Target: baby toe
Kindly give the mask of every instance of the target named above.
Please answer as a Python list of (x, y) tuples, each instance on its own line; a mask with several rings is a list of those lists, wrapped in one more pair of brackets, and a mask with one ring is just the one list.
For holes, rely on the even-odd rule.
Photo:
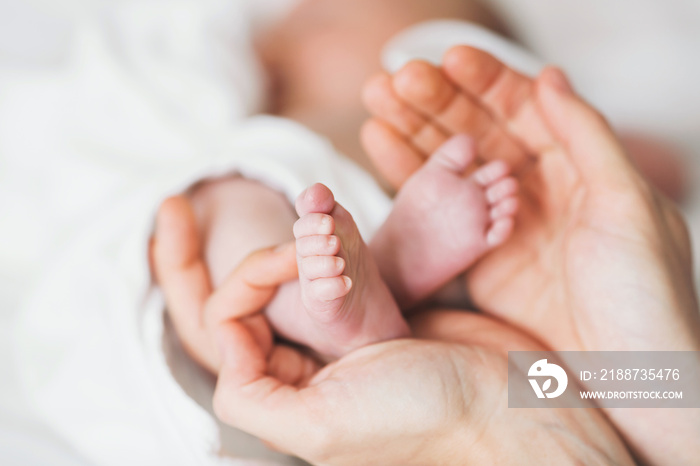
[(510, 167), (504, 160), (497, 160), (487, 164), (476, 170), (472, 176), (477, 183), (484, 187), (489, 186), (504, 178), (510, 174)]
[(337, 276), (339, 277), (323, 278), (315, 280), (309, 283), (307, 289), (308, 296), (313, 298), (319, 301), (328, 303), (344, 297), (349, 293), (352, 287), (352, 280), (346, 276)]
[(322, 278), (331, 278), (339, 276), (342, 274), (345, 268), (345, 262), (342, 258), (334, 256), (310, 256), (301, 259), (298, 263), (300, 275), (307, 280), (314, 280)]
[(486, 191), (486, 197), (489, 203), (494, 204), (504, 199), (515, 195), (518, 191), (519, 185), (516, 179), (512, 177), (507, 177), (498, 181), (489, 187)]
[(294, 236), (298, 239), (308, 236), (321, 235), (330, 235), (334, 233), (335, 229), (335, 222), (332, 216), (320, 213), (311, 213), (303, 216), (294, 223), (293, 230)]
[(340, 247), (340, 241), (338, 237), (333, 235), (311, 235), (309, 236), (301, 237), (297, 240), (296, 245), (297, 254), (301, 257), (316, 256), (333, 256), (339, 253)]
[(494, 222), (488, 232), (486, 238), (487, 244), (491, 247), (495, 247), (504, 243), (510, 236), (514, 228), (514, 219), (511, 217), (505, 217)]
[(468, 135), (461, 134), (453, 137), (440, 147), (431, 157), (428, 163), (432, 165), (437, 164), (460, 175), (466, 171), (476, 158), (476, 148), (474, 140)]
[(333, 209), (335, 205), (335, 200), (333, 194), (329, 188), (322, 184), (318, 183), (308, 188), (298, 196), (295, 206), (297, 213), (300, 217), (310, 213), (330, 213)]
[(515, 216), (519, 207), (519, 200), (515, 197), (508, 197), (496, 203), (491, 209), (490, 213), (492, 221), (498, 220), (502, 218)]

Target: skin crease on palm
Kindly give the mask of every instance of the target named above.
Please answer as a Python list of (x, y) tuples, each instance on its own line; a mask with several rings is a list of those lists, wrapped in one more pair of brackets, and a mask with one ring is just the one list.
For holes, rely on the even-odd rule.
[[(465, 282), (475, 306), (528, 331), (554, 350), (698, 350), (698, 311), (692, 276), (690, 247), (684, 222), (673, 205), (651, 188), (633, 167), (605, 120), (575, 97), (563, 106), (559, 94), (574, 96), (566, 79), (558, 70), (549, 69), (536, 81), (518, 74), (485, 53), (466, 47), (456, 47), (446, 54), (442, 70), (420, 62), (411, 63), (391, 79), (391, 95), (386, 94), (384, 74), (371, 81), (365, 99), (402, 97), (403, 103), (422, 110), (423, 124), (469, 132), (482, 125), (475, 137), (485, 159), (507, 157), (519, 168), (521, 208), (512, 239), (470, 270)], [(609, 410), (609, 415), (644, 458), (660, 463), (665, 454), (678, 454), (697, 436), (699, 421), (697, 410)], [(368, 122), (363, 131), (365, 146), (382, 173), (390, 174), (397, 189), (413, 165), (420, 166), (424, 156), (416, 147), (415, 135), (404, 134), (386, 121), (398, 122), (399, 117), (385, 114)], [(370, 101), (368, 105), (381, 113), (386, 106)], [(669, 435), (669, 425), (680, 426)], [(660, 438), (664, 447), (654, 451)], [(441, 110), (430, 114), (430, 107)]]

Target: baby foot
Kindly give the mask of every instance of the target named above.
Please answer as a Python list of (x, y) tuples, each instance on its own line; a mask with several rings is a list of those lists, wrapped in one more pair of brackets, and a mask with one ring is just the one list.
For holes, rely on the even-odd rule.
[(381, 276), (367, 245), (363, 241), (352, 217), (343, 207), (336, 203), (331, 191), (323, 185), (317, 184), (307, 189), (297, 200), (296, 208), (300, 218), (294, 226), (294, 234), (297, 240), (297, 253), (302, 303), (311, 320), (315, 322), (317, 329), (311, 346), (325, 354), (340, 356), (355, 348), (380, 341), (408, 336), (409, 330), (396, 303)]
[(410, 177), (396, 197), (392, 212), (372, 243), (376, 259), (382, 268), (382, 272), (402, 308), (409, 307), (431, 295), (468, 268), (488, 251), (504, 243), (513, 231), (515, 215), (518, 209), (518, 201), (515, 196), (518, 189), (518, 182), (509, 175), (509, 165), (503, 161), (493, 161), (479, 168), (475, 167), (476, 151), (475, 144), (469, 136), (461, 135), (454, 137), (437, 150), (421, 168)]

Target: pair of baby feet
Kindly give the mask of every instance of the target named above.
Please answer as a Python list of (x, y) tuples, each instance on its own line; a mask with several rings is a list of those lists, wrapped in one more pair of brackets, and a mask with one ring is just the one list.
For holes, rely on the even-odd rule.
[(489, 250), (505, 242), (512, 232), (518, 204), (515, 196), (518, 186), (506, 162), (497, 160), (478, 167), (476, 148), (469, 136), (459, 134), (440, 147), (404, 185), (397, 195), (390, 215), (369, 246), (364, 242), (350, 214), (336, 202), (330, 190), (319, 183), (309, 188), (295, 201), (299, 219), (293, 228), (296, 239), (302, 310), (306, 315), (296, 317), (311, 320), (318, 331), (305, 344), (324, 354), (337, 357), (357, 347), (375, 342), (409, 336), (409, 330), (401, 311), (430, 296), (468, 268)]
[[(398, 190), (392, 211), (369, 245), (364, 242), (350, 214), (334, 200), (333, 194), (323, 185), (313, 185), (297, 199), (296, 208), (299, 218), (293, 230), (296, 240), (300, 281), (282, 289), (267, 314), (278, 333), (328, 356), (339, 357), (355, 348), (375, 342), (408, 336), (410, 331), (401, 313), (434, 294), (477, 261), (487, 252), (505, 242), (513, 230), (518, 201), (515, 195), (519, 185), (509, 172), (521, 167), (528, 157), (520, 144), (497, 132), (501, 126), (493, 124), (493, 116), (482, 111), (446, 75), (483, 87), (475, 90), (500, 94), (516, 76), (502, 76), (493, 69), (474, 68), (473, 49), (458, 47), (446, 55), (442, 69), (421, 61), (411, 62), (395, 75), (381, 74), (369, 82), (364, 93), (365, 106), (376, 116), (364, 126), (362, 136), (364, 147), (379, 169)], [(476, 154), (489, 161), (479, 167)]]

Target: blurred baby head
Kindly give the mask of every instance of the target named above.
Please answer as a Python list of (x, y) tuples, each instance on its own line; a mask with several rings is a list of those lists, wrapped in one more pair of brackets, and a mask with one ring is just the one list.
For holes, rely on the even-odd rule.
[(442, 18), (456, 18), (468, 20), (498, 28), (498, 22), (490, 11), (476, 1), (457, 0), (321, 0), (303, 0), (285, 19), (261, 39), (259, 51), (271, 74), (276, 91), (275, 109), (279, 111), (300, 105), (339, 110), (360, 106), (360, 89), (365, 80), (380, 69), (380, 55), (383, 44), (399, 31), (420, 21)]

